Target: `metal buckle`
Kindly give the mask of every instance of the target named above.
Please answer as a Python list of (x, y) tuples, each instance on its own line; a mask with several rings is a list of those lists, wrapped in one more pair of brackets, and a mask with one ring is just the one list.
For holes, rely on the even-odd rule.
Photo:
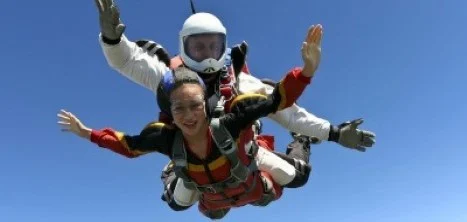
[(213, 194), (217, 193), (215, 189), (211, 186), (207, 186), (205, 187), (209, 193)]

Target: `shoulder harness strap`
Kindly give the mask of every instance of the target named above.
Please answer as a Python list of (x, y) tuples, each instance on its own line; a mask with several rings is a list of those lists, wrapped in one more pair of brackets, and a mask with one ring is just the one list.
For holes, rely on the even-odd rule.
[[(226, 156), (231, 163), (231, 177), (235, 178), (235, 180), (228, 180), (234, 184), (229, 184), (229, 186), (237, 186), (240, 182), (245, 182), (248, 177), (252, 171), (256, 171), (257, 167), (256, 162), (252, 160), (249, 166), (245, 166), (238, 158), (238, 148), (234, 139), (225, 127), (220, 124), (219, 118), (212, 118), (210, 126), (214, 141), (222, 154)], [(253, 145), (251, 150), (254, 150), (255, 146), (257, 150), (257, 146)], [(257, 151), (252, 151), (252, 154), (256, 154)], [(253, 144), (256, 144), (254, 141)]]
[(172, 160), (174, 163), (174, 170), (175, 174), (183, 180), (185, 185), (187, 189), (197, 190), (197, 184), (189, 178), (186, 172), (187, 166), (187, 156), (184, 144), (183, 139), (182, 133), (178, 130), (175, 135), (174, 141), (172, 147)]

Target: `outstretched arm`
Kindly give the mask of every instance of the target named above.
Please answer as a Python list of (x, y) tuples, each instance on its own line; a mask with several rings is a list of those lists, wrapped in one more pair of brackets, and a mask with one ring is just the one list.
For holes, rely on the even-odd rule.
[[(284, 109), (268, 115), (268, 117), (275, 121), (283, 127), (293, 132), (296, 132), (304, 135), (318, 138), (320, 140), (327, 140), (331, 126), (330, 122), (311, 113), (296, 104), (294, 104)], [(273, 85), (266, 84), (257, 78), (251, 75), (243, 73), (240, 73), (239, 78), (240, 83), (239, 86), (241, 94), (255, 93), (264, 95), (268, 95), (272, 94), (274, 87)]]
[(286, 108), (294, 104), (305, 88), (310, 82), (319, 65), (321, 54), (321, 39), (323, 34), (321, 25), (314, 26), (311, 26), (303, 43), (302, 44), (301, 53), (304, 64), (302, 69), (294, 69), (286, 75), (284, 79), (279, 82), (276, 86), (271, 94), (262, 98), (260, 94), (256, 95), (254, 99), (251, 98), (247, 99), (244, 98), (252, 95), (245, 94), (237, 97), (231, 104), (231, 113), (227, 114), (221, 121), (225, 124), (233, 137), (236, 138), (242, 129), (246, 127), (254, 121), (271, 113), (273, 113)]
[(133, 158), (148, 153), (156, 151), (164, 154), (168, 154), (169, 140), (171, 137), (171, 131), (161, 123), (156, 123), (150, 124), (138, 135), (128, 135), (110, 128), (106, 128), (99, 130), (92, 129), (84, 125), (73, 113), (61, 110), (58, 116), (60, 120), (58, 123), (63, 127), (61, 131), (73, 133), (94, 143), (101, 147), (106, 148), (129, 158)]
[[(270, 114), (267, 116), (285, 128), (293, 132), (303, 135), (316, 138), (321, 141), (333, 141), (345, 147), (355, 149), (361, 151), (365, 151), (365, 149), (373, 146), (376, 141), (376, 136), (374, 132), (357, 128), (364, 121), (361, 119), (350, 120), (338, 125), (333, 125), (327, 120), (316, 116), (294, 103), (293, 105), (277, 112)], [(273, 90), (272, 86), (265, 84), (258, 80), (257, 79), (257, 86), (263, 83), (262, 88), (264, 94), (271, 94)], [(255, 77), (246, 77), (251, 78)]]
[[(293, 132), (323, 140), (327, 140), (336, 142), (346, 147), (364, 151), (366, 147), (371, 147), (375, 142), (375, 134), (372, 132), (358, 129), (357, 126), (363, 121), (355, 120), (351, 123), (347, 122), (338, 126), (331, 125), (329, 121), (317, 117), (300, 106), (293, 104), (292, 106), (269, 115), (269, 117), (284, 127)], [(320, 49), (319, 44), (315, 45), (311, 44), (313, 37), (313, 29), (317, 26), (312, 26), (307, 33), (306, 42), (303, 43), (302, 50), (302, 58), (304, 62), (304, 67), (311, 67), (307, 70), (316, 70), (319, 64), (320, 58)], [(242, 73), (239, 76), (240, 85), (240, 93), (259, 93), (264, 95), (268, 95), (272, 93), (274, 87), (261, 81), (253, 76)], [(309, 50), (304, 49), (309, 48)]]
[(244, 94), (236, 97), (236, 98), (230, 105), (230, 112), (225, 115), (221, 120), (221, 123), (224, 124), (234, 138), (236, 138), (240, 132), (242, 130), (254, 121), (269, 114), (285, 108), (291, 106), (302, 93), (311, 80), (311, 77), (304, 76), (301, 69), (296, 68), (289, 72), (283, 80), (276, 86), (271, 94), (266, 96), (259, 94)]
[(129, 41), (123, 33), (125, 29), (125, 25), (120, 21), (120, 13), (114, 1), (112, 0), (95, 0), (97, 8), (98, 8), (101, 32), (99, 36), (99, 41), (107, 61), (109, 65), (120, 73), (134, 82), (155, 92), (162, 76), (168, 69), (165, 63), (156, 56), (151, 56), (133, 42)]

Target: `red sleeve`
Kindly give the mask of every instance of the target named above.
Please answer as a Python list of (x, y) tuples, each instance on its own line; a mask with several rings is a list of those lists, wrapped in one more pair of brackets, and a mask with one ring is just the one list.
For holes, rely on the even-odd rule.
[(106, 148), (111, 150), (116, 153), (120, 154), (129, 158), (133, 158), (142, 154), (138, 152), (130, 150), (124, 138), (123, 133), (116, 131), (110, 128), (105, 128), (101, 130), (92, 130), (91, 134), (90, 141), (96, 144), (100, 147)]
[(306, 77), (302, 75), (302, 68), (295, 68), (289, 71), (285, 77), (280, 83), (279, 87), (279, 91), (281, 96), (281, 102), (277, 110), (281, 110), (291, 106), (300, 96), (306, 87), (307, 85), (311, 83), (311, 77)]

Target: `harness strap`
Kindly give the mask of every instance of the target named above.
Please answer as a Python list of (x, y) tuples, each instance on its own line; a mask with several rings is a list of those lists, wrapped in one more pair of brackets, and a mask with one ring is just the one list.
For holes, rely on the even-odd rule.
[(182, 135), (180, 131), (177, 131), (175, 135), (174, 141), (172, 147), (172, 159), (174, 163), (174, 170), (175, 174), (183, 180), (184, 184), (187, 189), (196, 190), (197, 190), (198, 184), (197, 184), (189, 178), (186, 172), (187, 166), (187, 156), (184, 144)]
[(219, 200), (212, 200), (206, 199), (204, 198), (205, 201), (212, 202), (228, 202), (226, 201), (233, 203), (231, 202), (235, 203), (238, 200), (248, 195), (253, 191), (256, 186), (257, 182), (257, 177), (259, 176), (259, 172), (257, 171), (255, 172), (253, 172), (253, 180), (251, 186), (250, 186), (242, 193), (225, 199)]
[[(222, 154), (226, 156), (229, 160), (231, 164), (231, 175), (237, 179), (236, 183), (232, 184), (238, 186), (240, 182), (245, 182), (249, 174), (257, 170), (257, 165), (255, 161), (251, 161), (251, 162), (247, 167), (239, 160), (238, 155), (238, 149), (236, 143), (234, 139), (225, 127), (220, 124), (219, 118), (215, 118), (211, 120), (210, 126), (214, 141)], [(257, 154), (258, 147), (255, 141), (253, 141), (250, 149), (249, 154), (253, 157)]]

